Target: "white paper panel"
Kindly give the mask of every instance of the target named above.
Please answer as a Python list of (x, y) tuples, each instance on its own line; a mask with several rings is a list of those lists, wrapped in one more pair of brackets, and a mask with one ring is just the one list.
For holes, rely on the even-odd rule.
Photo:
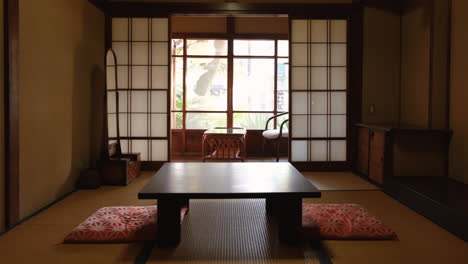
[(332, 140), (330, 143), (330, 157), (331, 161), (346, 161), (347, 157), (346, 152), (346, 141), (344, 140)]
[(116, 113), (116, 96), (115, 92), (108, 92), (107, 95), (107, 109), (108, 113)]
[(311, 20), (310, 27), (310, 33), (311, 33), (310, 37), (311, 37), (310, 41), (313, 42), (327, 42), (327, 20)]
[(148, 148), (149, 140), (132, 140), (131, 143), (131, 152), (134, 153), (140, 153), (141, 160), (144, 161), (148, 161)]
[(121, 149), (122, 153), (127, 153), (129, 152), (128, 145), (129, 144), (128, 140), (121, 140)]
[(168, 41), (168, 19), (166, 18), (155, 18), (153, 19), (152, 20), (152, 40), (155, 41)]
[(131, 112), (135, 113), (136, 112), (142, 112), (144, 113), (148, 111), (147, 104), (147, 99), (148, 93), (144, 91), (132, 91), (131, 94)]
[(311, 71), (311, 89), (314, 90), (326, 90), (327, 88), (327, 68), (325, 67), (314, 67), (310, 69)]
[(167, 89), (168, 87), (168, 67), (166, 66), (152, 66), (152, 88), (155, 89)]
[(332, 20), (331, 23), (331, 41), (334, 42), (347, 42), (347, 21), (345, 20)]
[(303, 115), (292, 115), (292, 121), (291, 126), (292, 124), (292, 129), (291, 133), (292, 137), (307, 137), (307, 116)]
[(327, 141), (323, 140), (320, 140), (316, 141), (310, 141), (310, 155), (311, 161), (316, 162), (322, 161), (326, 161), (327, 159)]
[(151, 112), (154, 113), (167, 113), (167, 92), (163, 91), (152, 91), (151, 94)]
[(129, 46), (128, 43), (122, 42), (113, 42), (112, 45), (112, 47), (116, 55), (117, 63), (117, 65), (128, 65)]
[(331, 44), (331, 66), (346, 66), (347, 64), (347, 57), (346, 44)]
[(134, 137), (144, 137), (148, 136), (147, 125), (148, 123), (147, 118), (147, 114), (131, 114), (131, 136)]
[(132, 40), (135, 41), (148, 41), (149, 39), (149, 19), (147, 18), (134, 18), (130, 21), (132, 21)]
[(308, 53), (307, 48), (307, 44), (294, 44), (294, 42), (291, 46), (292, 50), (291, 51), (291, 60), (292, 66), (307, 66), (307, 57)]
[(307, 20), (291, 20), (291, 41), (294, 42), (306, 42), (307, 40)]
[(316, 138), (320, 137), (321, 138), (327, 137), (327, 116), (325, 115), (312, 115), (314, 116), (310, 116), (310, 121), (311, 125), (310, 127), (311, 133), (311, 137)]
[(128, 66), (118, 66), (117, 69), (117, 76), (118, 80), (117, 89), (129, 89)]
[(168, 159), (168, 141), (166, 140), (153, 140), (151, 144), (152, 144), (152, 160), (155, 161), (167, 161)]
[(310, 65), (308, 66), (327, 66), (327, 45), (325, 44), (311, 44), (311, 52)]
[(346, 90), (347, 88), (347, 69), (344, 67), (341, 67), (337, 68), (331, 68), (331, 89), (334, 90)]
[(152, 65), (168, 65), (168, 46), (167, 42), (155, 42), (157, 43), (152, 43)]
[(310, 100), (311, 108), (311, 114), (327, 114), (327, 92), (311, 92), (311, 102)]
[(129, 109), (127, 108), (128, 104), (127, 102), (128, 96), (128, 92), (124, 91), (119, 91), (119, 112), (129, 112)]
[(291, 77), (291, 82), (292, 84), (291, 89), (294, 90), (306, 90), (307, 88), (307, 68), (303, 67), (294, 67), (292, 68)]
[(115, 41), (128, 41), (129, 28), (128, 27), (128, 18), (113, 18), (112, 21), (112, 40)]
[(116, 137), (116, 114), (108, 114), (108, 121), (107, 119), (108, 125), (108, 136), (111, 137)]
[(303, 162), (307, 161), (307, 148), (308, 146), (307, 141), (300, 141), (292, 140), (291, 143), (291, 161), (296, 162)]
[(132, 45), (132, 52), (131, 50), (132, 58), (132, 64), (135, 65), (148, 65), (149, 63), (149, 49), (148, 51), (149, 44), (144, 42), (133, 42)]
[(346, 114), (346, 92), (331, 92), (331, 114)]
[(293, 93), (292, 94), (292, 114), (307, 114), (307, 92), (295, 92)]
[(167, 115), (165, 114), (152, 114), (151, 117), (151, 136), (154, 137), (167, 137)]
[(331, 118), (331, 137), (346, 137), (347, 133), (346, 128), (347, 128), (346, 121), (346, 115), (332, 115)]
[(115, 82), (115, 67), (106, 67), (107, 71), (106, 75), (107, 85), (107, 89), (110, 90), (116, 89)]
[(148, 87), (148, 67), (146, 66), (133, 66), (132, 69), (132, 88), (135, 89), (147, 89)]
[(120, 113), (119, 115), (119, 119), (120, 133), (121, 137), (125, 137), (129, 136), (128, 133), (128, 129), (127, 131), (128, 125), (128, 115), (126, 114)]

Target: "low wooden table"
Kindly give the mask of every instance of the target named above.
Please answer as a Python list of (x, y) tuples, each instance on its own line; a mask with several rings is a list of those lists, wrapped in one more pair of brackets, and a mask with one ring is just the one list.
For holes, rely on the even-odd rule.
[(151, 179), (138, 194), (138, 199), (158, 199), (158, 245), (164, 247), (177, 245), (181, 238), (181, 230), (180, 211), (182, 206), (189, 205), (189, 199), (243, 199), (266, 198), (266, 211), (277, 219), (279, 228), (279, 240), (291, 244), (301, 242), (302, 218), (302, 198), (319, 198), (322, 194), (289, 163), (280, 163), (260, 162), (258, 163), (166, 163)]
[(239, 160), (244, 161), (246, 158), (246, 130), (242, 128), (213, 128), (215, 129), (210, 129), (204, 132), (202, 140), (202, 157), (203, 161), (208, 159), (213, 160)]

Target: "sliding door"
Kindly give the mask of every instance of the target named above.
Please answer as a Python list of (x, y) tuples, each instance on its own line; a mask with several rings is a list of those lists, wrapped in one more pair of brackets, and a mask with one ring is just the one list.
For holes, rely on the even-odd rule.
[(291, 26), (291, 117), (291, 131), (290, 160), (294, 163), (304, 163), (321, 162), (326, 163), (347, 161), (348, 123), (348, 89), (347, 20), (291, 19)]
[[(120, 133), (123, 152), (140, 153), (143, 161), (167, 161), (169, 141), (168, 130), (168, 103), (169, 71), (168, 18), (112, 18), (112, 47), (116, 54), (117, 60), (117, 66), (108, 65), (108, 74), (116, 69), (112, 67), (116, 67), (118, 77), (116, 85), (111, 77), (107, 85), (108, 111), (108, 132), (110, 141), (114, 141), (117, 134), (116, 127), (116, 113), (119, 112)], [(119, 95), (119, 103), (118, 110), (115, 102), (115, 98), (117, 91)]]

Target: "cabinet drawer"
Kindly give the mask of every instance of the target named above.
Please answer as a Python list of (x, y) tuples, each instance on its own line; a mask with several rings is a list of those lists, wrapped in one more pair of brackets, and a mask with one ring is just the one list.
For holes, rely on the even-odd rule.
[(370, 133), (369, 129), (365, 128), (359, 128), (358, 135), (358, 145), (357, 162), (356, 167), (358, 172), (367, 176), (369, 173), (369, 147)]

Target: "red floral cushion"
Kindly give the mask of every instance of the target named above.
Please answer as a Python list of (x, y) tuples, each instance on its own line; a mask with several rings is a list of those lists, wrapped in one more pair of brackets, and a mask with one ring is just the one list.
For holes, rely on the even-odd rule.
[[(157, 233), (157, 206), (128, 206), (126, 207), (106, 207), (102, 208), (97, 211), (78, 226), (64, 239), (64, 243), (95, 242), (129, 242), (147, 240), (155, 240)], [(181, 222), (187, 210), (185, 207), (181, 211)]]
[(302, 221), (305, 235), (309, 237), (317, 238), (316, 235), (323, 239), (334, 240), (387, 240), (396, 239), (397, 237), (394, 231), (387, 227), (379, 220), (368, 213), (368, 211), (361, 206), (356, 204), (307, 204), (303, 203), (303, 214)]

